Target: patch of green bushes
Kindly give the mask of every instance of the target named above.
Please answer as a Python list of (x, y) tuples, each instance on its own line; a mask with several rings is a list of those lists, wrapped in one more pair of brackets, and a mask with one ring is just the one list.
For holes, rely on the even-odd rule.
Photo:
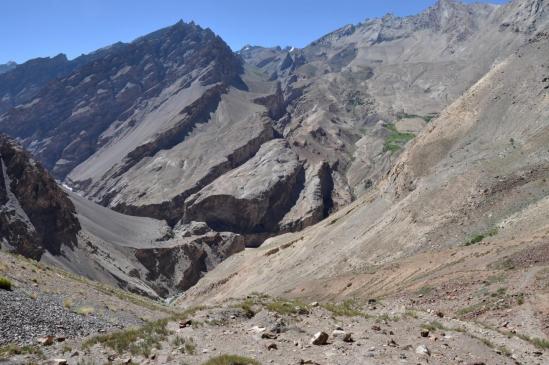
[(390, 131), (390, 133), (387, 137), (384, 144), (384, 151), (388, 151), (392, 153), (399, 150), (402, 146), (415, 137), (415, 135), (411, 133), (405, 133), (399, 132), (393, 124), (388, 124), (384, 127)]

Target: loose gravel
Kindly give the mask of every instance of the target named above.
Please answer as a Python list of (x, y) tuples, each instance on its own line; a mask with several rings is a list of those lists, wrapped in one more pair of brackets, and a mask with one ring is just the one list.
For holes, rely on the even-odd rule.
[(38, 338), (48, 336), (64, 337), (69, 338), (77, 336), (85, 336), (95, 333), (113, 330), (124, 327), (110, 318), (105, 318), (95, 313), (84, 315), (76, 313), (63, 306), (63, 299), (60, 295), (50, 294), (41, 294), (35, 299), (22, 290), (16, 289), (12, 291), (0, 290), (0, 345), (11, 343), (26, 344), (36, 343)]

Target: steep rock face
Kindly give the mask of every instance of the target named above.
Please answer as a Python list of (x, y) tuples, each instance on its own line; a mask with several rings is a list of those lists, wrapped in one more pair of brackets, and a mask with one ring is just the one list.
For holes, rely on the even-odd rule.
[(0, 161), (1, 165), (0, 176), (0, 237), (2, 246), (26, 256), (39, 259), (45, 251), (55, 255), (60, 254), (62, 246), (73, 248), (77, 243), (77, 234), (80, 229), (80, 225), (75, 215), (75, 210), (73, 205), (66, 195), (49, 176), (46, 171), (15, 143), (4, 136), (0, 136)]
[(296, 155), (289, 147), (286, 141), (277, 139), (263, 144), (255, 156), (244, 164), (217, 179), (212, 183), (190, 197), (186, 203), (185, 216), (205, 222), (210, 226), (216, 229), (250, 233), (277, 232), (279, 222), (284, 214), (294, 205), (304, 180), (304, 171)]

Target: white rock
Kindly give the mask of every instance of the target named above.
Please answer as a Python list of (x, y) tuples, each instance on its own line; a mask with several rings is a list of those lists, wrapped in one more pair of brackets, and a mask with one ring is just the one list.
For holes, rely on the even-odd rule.
[(431, 355), (431, 353), (429, 349), (424, 345), (420, 345), (416, 348), (415, 352), (420, 355), (429, 356)]

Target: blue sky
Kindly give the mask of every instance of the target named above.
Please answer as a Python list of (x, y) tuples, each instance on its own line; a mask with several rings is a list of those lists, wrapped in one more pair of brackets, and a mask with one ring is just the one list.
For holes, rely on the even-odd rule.
[[(181, 19), (188, 21), (192, 20), (205, 27), (209, 27), (218, 34), (236, 51), (246, 44), (270, 46), (277, 45), (302, 47), (319, 37), (345, 24), (357, 23), (367, 18), (378, 17), (390, 12), (399, 15), (415, 14), (433, 4), (434, 0), (241, 0), (4, 0), (0, 5), (0, 64), (12, 60), (20, 63), (34, 57), (55, 55), (62, 52), (72, 58), (118, 41), (127, 42), (152, 31), (172, 24)], [(500, 3), (504, 0), (490, 0)]]

